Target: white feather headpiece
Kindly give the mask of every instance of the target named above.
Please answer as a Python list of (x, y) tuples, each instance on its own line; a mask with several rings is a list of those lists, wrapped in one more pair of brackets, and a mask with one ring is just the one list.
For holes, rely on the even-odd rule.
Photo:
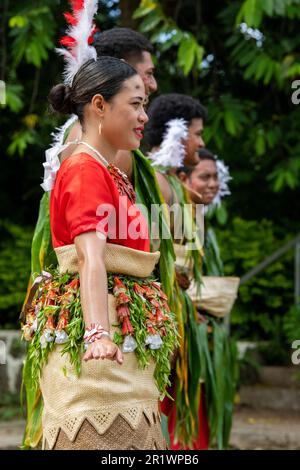
[(73, 14), (65, 13), (65, 17), (70, 25), (67, 30), (65, 36), (61, 38), (60, 43), (69, 49), (57, 48), (55, 49), (58, 54), (63, 56), (65, 62), (65, 66), (63, 74), (65, 85), (71, 85), (75, 75), (81, 66), (87, 61), (91, 59), (97, 60), (96, 49), (90, 45), (95, 28), (93, 21), (94, 17), (97, 12), (98, 4), (98, 0), (72, 0), (71, 3), (73, 11)]
[(215, 162), (217, 167), (218, 178), (219, 182), (219, 190), (215, 197), (209, 207), (214, 206), (220, 207), (223, 198), (231, 194), (231, 192), (228, 185), (229, 181), (233, 179), (230, 175), (228, 165), (227, 167), (221, 159), (220, 161), (216, 155), (216, 160)]
[(184, 142), (188, 137), (188, 126), (186, 121), (182, 118), (177, 118), (169, 121), (166, 125), (167, 129), (163, 137), (162, 142), (158, 151), (149, 154), (149, 157), (152, 161), (152, 166), (157, 166), (177, 168), (182, 166), (185, 156), (185, 147)]

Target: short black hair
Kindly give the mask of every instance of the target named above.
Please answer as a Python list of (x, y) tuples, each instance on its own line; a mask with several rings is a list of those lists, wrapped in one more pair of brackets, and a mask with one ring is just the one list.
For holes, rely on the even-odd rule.
[(200, 160), (212, 160), (212, 161), (216, 162), (216, 157), (212, 152), (205, 148), (201, 148), (198, 152)]
[[(201, 161), (208, 160), (212, 161), (216, 163), (217, 158), (211, 151), (206, 148), (201, 148), (198, 152), (200, 162)], [(197, 165), (193, 165), (195, 166), (182, 166), (177, 169), (176, 174), (178, 175), (182, 172), (183, 172), (189, 177), (191, 176)]]
[(207, 115), (206, 110), (199, 101), (187, 95), (175, 93), (160, 95), (152, 101), (147, 111), (149, 121), (146, 126), (146, 132), (145, 134), (147, 142), (150, 147), (159, 146), (163, 139), (164, 134), (166, 130), (166, 124), (171, 120), (177, 118), (182, 118), (190, 125), (192, 119), (199, 118), (203, 119), (205, 122)]
[(154, 53), (154, 48), (148, 39), (140, 33), (128, 28), (122, 28), (116, 27), (98, 34), (96, 39), (93, 44), (96, 49), (98, 57), (103, 56), (109, 56), (118, 58), (127, 61), (136, 63), (137, 62), (142, 61), (142, 53), (145, 52)]

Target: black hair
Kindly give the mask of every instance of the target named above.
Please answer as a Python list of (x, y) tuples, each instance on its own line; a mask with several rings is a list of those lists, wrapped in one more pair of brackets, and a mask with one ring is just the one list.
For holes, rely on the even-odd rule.
[(53, 110), (61, 114), (76, 114), (83, 125), (83, 114), (84, 106), (91, 101), (94, 95), (101, 94), (105, 100), (109, 102), (122, 88), (124, 81), (137, 74), (136, 70), (129, 64), (116, 58), (110, 57), (101, 57), (96, 61), (92, 59), (84, 63), (75, 75), (71, 86), (61, 84), (54, 86), (51, 90), (48, 98)]
[(142, 53), (146, 51), (153, 54), (154, 48), (147, 38), (138, 32), (128, 28), (121, 28), (117, 27), (106, 31), (99, 34), (93, 45), (96, 49), (98, 57), (103, 56), (110, 56), (125, 60), (135, 64), (137, 62), (142, 61)]
[(215, 162), (216, 162), (216, 158), (214, 154), (212, 152), (205, 148), (201, 148), (198, 152), (200, 160), (211, 160)]
[[(198, 150), (199, 158), (200, 161), (209, 160), (214, 161), (212, 162), (216, 163), (216, 157), (212, 152), (205, 148), (200, 148), (202, 149)], [(189, 177), (191, 176), (197, 165), (193, 166), (182, 166), (176, 170), (176, 174), (178, 175), (182, 172), (183, 172)]]
[(190, 125), (193, 118), (202, 118), (205, 122), (207, 115), (206, 110), (200, 102), (190, 96), (176, 93), (172, 93), (163, 95), (162, 95), (154, 99), (147, 110), (149, 121), (146, 127), (146, 131), (145, 136), (150, 147), (159, 146), (163, 139), (164, 134), (166, 130), (166, 125), (171, 119), (182, 118)]

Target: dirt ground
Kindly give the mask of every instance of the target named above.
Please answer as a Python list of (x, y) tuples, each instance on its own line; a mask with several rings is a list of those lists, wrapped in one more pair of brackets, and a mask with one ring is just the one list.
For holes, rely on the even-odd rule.
[[(300, 449), (300, 413), (278, 411), (263, 409), (256, 410), (245, 406), (237, 406), (235, 412), (233, 426), (231, 437), (231, 449), (254, 449), (259, 450), (276, 449), (281, 450)], [(0, 449), (18, 449), (21, 442), (25, 423), (21, 420), (15, 420), (0, 423)]]

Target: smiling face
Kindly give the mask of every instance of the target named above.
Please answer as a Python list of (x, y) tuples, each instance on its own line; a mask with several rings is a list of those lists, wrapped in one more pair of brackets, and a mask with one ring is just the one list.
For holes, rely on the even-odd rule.
[(146, 99), (145, 88), (142, 80), (139, 75), (136, 75), (124, 81), (121, 91), (115, 95), (110, 102), (104, 102), (104, 110), (101, 122), (101, 134), (116, 150), (132, 150), (138, 148), (143, 135), (144, 125), (149, 121), (144, 109), (144, 104)]
[(207, 159), (205, 160), (201, 160), (196, 166), (190, 176), (189, 180), (189, 184), (192, 189), (203, 196), (201, 200), (202, 204), (208, 205), (212, 203), (212, 202), (219, 190), (219, 181), (216, 163), (213, 160)]
[(155, 68), (152, 59), (151, 55), (148, 51), (143, 51), (141, 55), (142, 59), (136, 62), (128, 61), (137, 71), (140, 76), (144, 82), (146, 95), (149, 97), (151, 93), (157, 92), (157, 83), (154, 74)]
[(198, 151), (199, 150), (204, 147), (204, 142), (202, 138), (203, 126), (203, 119), (199, 118), (194, 118), (191, 122), (188, 129), (188, 139), (185, 145), (186, 155), (184, 161), (184, 166), (195, 166), (199, 162), (199, 158)]

